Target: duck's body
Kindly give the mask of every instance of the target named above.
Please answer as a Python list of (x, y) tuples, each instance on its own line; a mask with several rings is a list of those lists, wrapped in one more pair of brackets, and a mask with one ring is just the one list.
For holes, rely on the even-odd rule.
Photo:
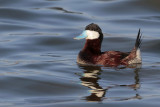
[(97, 54), (95, 55), (89, 52), (85, 52), (81, 51), (80, 52), (77, 58), (77, 62), (80, 64), (89, 64), (98, 65), (113, 66), (117, 66), (123, 64), (121, 60), (127, 56), (128, 56), (128, 53), (125, 53), (117, 51), (111, 51), (103, 52), (99, 54)]
[(140, 30), (139, 30), (136, 42), (134, 47), (131, 52), (125, 52), (115, 51), (111, 51), (101, 52), (101, 44), (103, 39), (103, 35), (101, 30), (99, 26), (95, 24), (92, 23), (86, 27), (86, 31), (84, 33), (75, 39), (81, 39), (83, 36), (86, 37), (86, 42), (84, 47), (79, 53), (77, 58), (77, 62), (81, 64), (89, 64), (96, 65), (113, 66), (124, 65), (128, 65), (136, 63), (142, 63), (141, 58), (140, 50), (141, 38)]

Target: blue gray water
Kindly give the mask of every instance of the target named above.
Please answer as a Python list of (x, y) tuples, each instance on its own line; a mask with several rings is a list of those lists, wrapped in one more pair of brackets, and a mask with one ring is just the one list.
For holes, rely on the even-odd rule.
[[(114, 106), (123, 107), (159, 107), (160, 105), (160, 53), (160, 0), (0, 0), (0, 107), (83, 107), (116, 107)], [(84, 30), (85, 26), (93, 22), (96, 23), (102, 28), (104, 34), (104, 38), (102, 50), (112, 50), (129, 51), (133, 48), (139, 27), (141, 28), (143, 35), (142, 55), (143, 63), (141, 67), (133, 68), (118, 68), (81, 66), (77, 65), (76, 60), (77, 55), (80, 49), (83, 47), (85, 40), (78, 41), (73, 39), (73, 37), (77, 36)]]

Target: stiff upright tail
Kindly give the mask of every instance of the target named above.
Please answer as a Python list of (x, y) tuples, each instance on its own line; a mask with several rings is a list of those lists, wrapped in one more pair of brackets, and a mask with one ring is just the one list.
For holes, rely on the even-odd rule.
[(139, 29), (136, 41), (135, 46), (135, 48), (136, 50), (140, 48), (141, 47), (142, 39), (142, 34), (140, 30), (141, 29)]
[(133, 49), (128, 56), (123, 59), (122, 62), (122, 63), (129, 64), (133, 64), (142, 63), (141, 53), (140, 49), (142, 41), (142, 35), (140, 31), (140, 29), (139, 29), (136, 41), (135, 45)]
[(132, 56), (136, 56), (131, 60), (129, 62), (130, 64), (137, 63), (142, 63), (141, 53), (140, 49), (142, 41), (142, 34), (140, 30), (141, 29), (139, 29), (136, 41), (135, 46), (132, 52), (130, 53), (134, 55)]

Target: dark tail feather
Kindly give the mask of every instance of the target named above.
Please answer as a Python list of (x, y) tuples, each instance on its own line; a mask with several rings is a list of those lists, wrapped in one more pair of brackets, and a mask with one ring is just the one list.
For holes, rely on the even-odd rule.
[(140, 50), (142, 39), (142, 35), (140, 29), (139, 29), (136, 41), (135, 46), (129, 54), (129, 55), (124, 58), (121, 62), (122, 64), (126, 65), (131, 64), (142, 63), (141, 54)]
[(140, 48), (142, 41), (142, 34), (140, 30), (141, 29), (139, 29), (136, 41), (135, 46), (136, 49)]

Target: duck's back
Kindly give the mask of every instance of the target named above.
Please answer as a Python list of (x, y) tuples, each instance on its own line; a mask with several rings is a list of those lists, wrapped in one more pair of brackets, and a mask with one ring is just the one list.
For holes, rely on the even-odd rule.
[(106, 65), (111, 66), (115, 66), (120, 65), (122, 60), (127, 56), (130, 54), (128, 53), (117, 51), (107, 51), (103, 53), (102, 54), (100, 57), (99, 62), (102, 64), (100, 65), (105, 65), (108, 66)]
[(101, 65), (112, 66), (116, 66), (120, 64), (121, 64), (122, 59), (123, 59), (130, 54), (128, 53), (117, 51), (110, 51), (102, 52), (98, 54), (94, 54), (90, 52), (80, 51), (77, 59), (77, 62), (81, 64), (92, 64)]

